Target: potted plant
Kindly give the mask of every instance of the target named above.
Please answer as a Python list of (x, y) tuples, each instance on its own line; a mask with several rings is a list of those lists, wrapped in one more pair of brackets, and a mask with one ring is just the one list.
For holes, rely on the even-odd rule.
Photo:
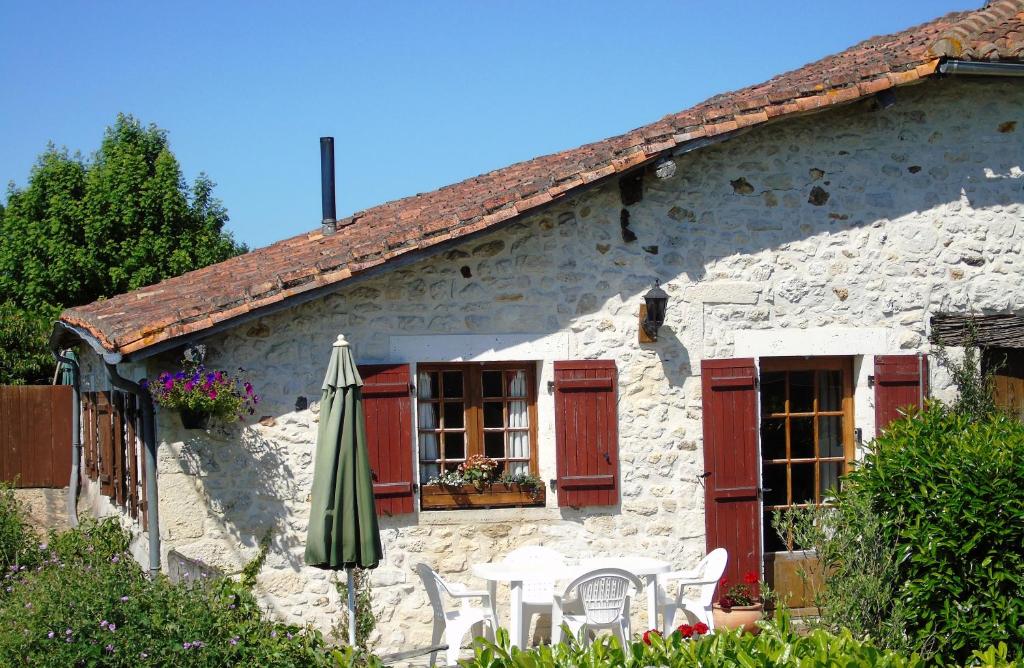
[(461, 473), (464, 481), (473, 485), (478, 492), (482, 492), (494, 479), (497, 469), (497, 463), (492, 459), (484, 455), (471, 455), (466, 461), (459, 465), (457, 470)]
[(539, 477), (523, 472), (498, 474), (499, 465), (496, 461), (483, 455), (473, 455), (453, 470), (445, 471), (429, 480), (421, 490), (421, 507), (425, 510), (449, 509), (453, 508), (512, 507), (543, 505), (545, 501), (543, 481)]
[(194, 347), (186, 351), (182, 370), (161, 372), (155, 380), (141, 382), (148, 388), (155, 403), (163, 407), (178, 410), (183, 426), (187, 429), (206, 428), (211, 417), (227, 420), (239, 419), (245, 414), (253, 415), (260, 398), (254, 391), (252, 384), (239, 375), (233, 376), (222, 370), (207, 369), (202, 362), (202, 351), (196, 353)]
[(761, 586), (758, 574), (754, 572), (749, 572), (744, 575), (742, 583), (730, 584), (726, 578), (721, 579), (719, 585), (719, 599), (713, 606), (713, 615), (716, 628), (733, 629), (741, 628), (746, 632), (756, 634), (759, 630), (756, 622), (763, 618), (763, 605), (760, 594)]

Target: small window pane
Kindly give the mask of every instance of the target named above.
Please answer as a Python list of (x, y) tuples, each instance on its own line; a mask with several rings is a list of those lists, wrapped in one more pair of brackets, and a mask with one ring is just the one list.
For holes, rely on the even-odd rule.
[(461, 371), (447, 371), (443, 373), (443, 389), (445, 398), (459, 398), (463, 397), (463, 375)]
[(805, 458), (811, 458), (815, 457), (814, 422), (815, 418), (811, 417), (797, 417), (790, 419), (791, 438), (790, 445), (790, 457), (794, 459)]
[(785, 418), (777, 419), (766, 419), (762, 421), (761, 430), (762, 457), (765, 459), (786, 459), (785, 438)]
[(814, 372), (810, 371), (801, 371), (799, 372), (790, 372), (790, 412), (812, 412), (814, 409), (813, 403), (814, 397)]
[(484, 437), (484, 441), (485, 455), (492, 458), (500, 459), (505, 457), (505, 453), (504, 432), (485, 432)]
[(464, 425), (464, 415), (463, 404), (460, 402), (445, 402), (444, 407), (444, 429), (462, 429)]
[(819, 411), (838, 411), (842, 410), (842, 371), (831, 370), (833, 371), (818, 371), (818, 385)]
[(839, 487), (839, 479), (842, 474), (843, 462), (825, 462), (820, 464), (820, 473), (819, 490), (823, 501), (831, 493), (837, 491)]
[(791, 464), (792, 486), (792, 504), (814, 503), (815, 499), (815, 463), (809, 463), (805, 464)]
[(510, 401), (508, 407), (509, 415), (508, 417), (508, 428), (527, 428), (529, 424), (527, 405), (526, 401)]
[(419, 434), (420, 453), (421, 460), (435, 460), (439, 458), (439, 435), (435, 433), (423, 433)]
[(418, 415), (418, 425), (420, 429), (437, 429), (439, 425), (438, 412), (439, 408), (437, 403), (427, 402), (420, 402), (417, 409)]
[(767, 372), (761, 374), (760, 381), (761, 411), (763, 415), (774, 413), (783, 413), (785, 410), (785, 372)]
[(465, 459), (465, 441), (464, 434), (460, 432), (444, 432), (444, 456), (446, 460), (457, 459)]
[(418, 372), (417, 396), (422, 399), (438, 398), (438, 374), (435, 372)]
[(818, 418), (818, 425), (819, 457), (842, 457), (844, 454), (842, 428), (842, 416), (825, 416)]
[(776, 465), (764, 465), (762, 475), (762, 488), (763, 502), (765, 506), (784, 505), (787, 503), (786, 492), (786, 464), (778, 464)]
[(508, 396), (513, 397), (527, 397), (527, 391), (526, 372), (522, 370), (509, 372), (507, 375), (509, 385), (508, 390)]
[(484, 428), (500, 428), (504, 427), (503, 402), (484, 402), (483, 408), (484, 418)]
[(499, 397), (503, 396), (502, 371), (486, 371), (482, 373), (482, 388), (484, 397)]
[(428, 482), (430, 479), (438, 476), (440, 471), (439, 465), (435, 463), (431, 464), (425, 464), (421, 463), (420, 468), (420, 482), (424, 484)]

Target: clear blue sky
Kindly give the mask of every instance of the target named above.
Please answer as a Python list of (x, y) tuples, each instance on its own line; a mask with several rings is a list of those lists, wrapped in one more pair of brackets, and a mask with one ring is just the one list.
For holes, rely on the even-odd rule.
[(327, 2), (193, 2), (135, 3), (24, 1), (7, 3), (0, 28), (0, 180), (25, 185), (30, 168), (48, 141), (88, 154), (97, 148), (103, 131), (121, 110), (169, 131), (172, 146), (190, 182), (200, 170), (209, 173), (231, 215), (230, 231), (253, 248), (317, 227), (320, 219), (318, 136), (334, 135), (337, 143), (339, 215), (428, 190), (525, 159), (618, 134), (694, 104), (714, 94), (764, 80), (875, 35), (899, 30), (951, 11), (980, 7), (984, 0), (866, 0), (669, 2), (576, 0)]

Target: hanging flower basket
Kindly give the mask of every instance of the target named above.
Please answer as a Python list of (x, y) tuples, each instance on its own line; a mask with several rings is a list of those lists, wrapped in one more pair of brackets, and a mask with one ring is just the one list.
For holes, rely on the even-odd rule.
[(142, 385), (148, 389), (155, 403), (162, 407), (178, 410), (184, 429), (205, 429), (212, 417), (227, 420), (237, 420), (246, 414), (253, 415), (260, 398), (254, 391), (253, 385), (241, 377), (242, 369), (235, 376), (225, 371), (206, 368), (202, 361), (205, 351), (191, 348), (186, 352), (182, 370), (162, 371), (155, 380), (142, 381)]
[(183, 406), (179, 411), (182, 425), (185, 429), (207, 429), (210, 419), (210, 414), (202, 411), (191, 409)]

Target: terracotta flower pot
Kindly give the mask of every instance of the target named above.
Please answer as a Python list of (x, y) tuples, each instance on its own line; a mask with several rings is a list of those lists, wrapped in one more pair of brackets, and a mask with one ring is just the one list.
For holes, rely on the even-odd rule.
[(716, 629), (727, 629), (731, 630), (741, 628), (747, 633), (755, 634), (759, 632), (756, 622), (763, 618), (763, 603), (758, 603), (748, 606), (736, 606), (726, 609), (717, 604), (713, 604), (713, 616)]
[(208, 426), (210, 418), (209, 414), (201, 411), (197, 411), (185, 408), (180, 408), (179, 413), (183, 427), (187, 429), (204, 429)]

